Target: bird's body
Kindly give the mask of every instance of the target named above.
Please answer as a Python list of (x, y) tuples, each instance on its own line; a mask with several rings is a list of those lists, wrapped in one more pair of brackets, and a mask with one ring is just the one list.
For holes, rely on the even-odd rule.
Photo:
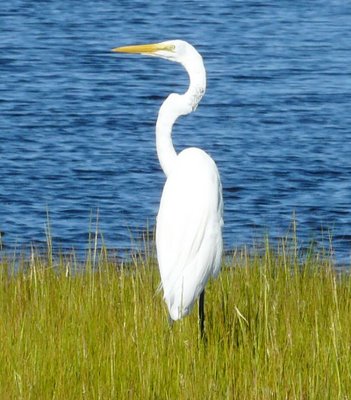
[(223, 203), (220, 177), (215, 163), (209, 155), (199, 148), (187, 148), (177, 155), (173, 146), (171, 135), (173, 125), (179, 116), (188, 114), (195, 110), (206, 89), (206, 74), (201, 55), (187, 42), (176, 40), (156, 44), (124, 47), (113, 50), (119, 52), (138, 53), (155, 56), (181, 63), (189, 74), (190, 84), (187, 92), (182, 95), (173, 93), (165, 100), (160, 109), (156, 126), (156, 142), (158, 155), (161, 166), (167, 177), (161, 199), (156, 228), (156, 240), (157, 254), (165, 302), (172, 320), (177, 320), (189, 314), (196, 300), (200, 295), (200, 319), (202, 332), (204, 315), (203, 304), (205, 286), (209, 278), (218, 274), (220, 267), (222, 248)]
[(209, 278), (218, 274), (220, 265), (222, 249), (221, 229), (222, 199), (218, 195), (221, 191), (220, 178), (214, 161), (202, 150), (195, 148), (189, 148), (182, 151), (178, 156), (174, 169), (168, 177), (163, 190), (157, 220), (156, 237), (157, 253), (165, 300), (171, 317), (174, 321), (189, 314), (198, 296), (202, 293)]

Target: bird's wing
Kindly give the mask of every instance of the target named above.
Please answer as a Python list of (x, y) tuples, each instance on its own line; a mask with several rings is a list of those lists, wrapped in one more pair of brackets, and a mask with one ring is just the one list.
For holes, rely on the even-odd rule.
[(222, 220), (222, 200), (220, 179), (216, 165), (206, 153), (198, 149), (191, 148), (184, 151), (178, 155), (177, 164), (167, 179), (162, 196), (157, 221), (156, 240), (159, 265), (164, 296), (172, 318), (177, 319), (189, 313), (196, 299), (202, 291), (211, 275), (217, 275), (219, 270), (222, 248), (222, 238), (221, 234)]

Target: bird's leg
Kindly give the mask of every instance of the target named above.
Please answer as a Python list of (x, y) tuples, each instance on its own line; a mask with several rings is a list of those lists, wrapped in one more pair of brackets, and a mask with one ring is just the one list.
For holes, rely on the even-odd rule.
[(170, 329), (173, 327), (174, 321), (168, 313), (168, 322)]
[(199, 319), (200, 335), (203, 340), (205, 337), (204, 325), (205, 321), (204, 303), (205, 297), (205, 288), (201, 293), (199, 299)]

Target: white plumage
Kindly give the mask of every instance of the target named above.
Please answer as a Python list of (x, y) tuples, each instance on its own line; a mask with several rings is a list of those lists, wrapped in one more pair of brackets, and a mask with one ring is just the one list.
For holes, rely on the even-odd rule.
[(196, 148), (188, 148), (179, 154), (173, 170), (168, 177), (163, 192), (157, 219), (156, 240), (158, 259), (165, 299), (171, 318), (176, 320), (190, 313), (194, 303), (203, 290), (209, 278), (218, 274), (220, 267), (222, 248), (221, 228), (222, 224), (222, 203), (220, 179), (215, 163), (205, 152)]
[(177, 155), (172, 142), (172, 127), (179, 116), (188, 114), (195, 110), (206, 89), (206, 73), (201, 55), (189, 43), (179, 40), (175, 40), (155, 44), (121, 47), (113, 50), (118, 52), (139, 53), (168, 59), (182, 64), (189, 74), (190, 82), (188, 90), (182, 95), (173, 93), (169, 95), (160, 108), (156, 126), (156, 138), (157, 152), (161, 166), (167, 178), (162, 195), (157, 219), (156, 234), (157, 255), (165, 301), (172, 320), (177, 320), (189, 314), (197, 298), (202, 298), (199, 309), (201, 334), (203, 334), (204, 324), (204, 316), (203, 303), (205, 286), (209, 278), (218, 274), (220, 269), (222, 246), (223, 204), (220, 177), (215, 162), (203, 150), (196, 148), (187, 148)]

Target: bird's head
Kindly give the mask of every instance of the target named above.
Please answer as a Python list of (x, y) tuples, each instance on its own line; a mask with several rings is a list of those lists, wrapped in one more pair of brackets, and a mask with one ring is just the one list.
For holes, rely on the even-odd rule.
[[(171, 40), (165, 42), (150, 44), (126, 46), (112, 49), (113, 52), (126, 53), (134, 53), (152, 56), (162, 58), (182, 64), (188, 73), (190, 80), (190, 85), (188, 90), (186, 93), (188, 101), (184, 102), (185, 107), (175, 107), (179, 111), (178, 115), (185, 115), (195, 110), (205, 91), (206, 87), (206, 73), (201, 55), (197, 51), (192, 45), (182, 40)], [(173, 96), (171, 100), (177, 99)], [(173, 107), (175, 103), (172, 100)], [(168, 99), (167, 104), (170, 104)]]
[(186, 42), (181, 40), (172, 40), (164, 42), (151, 44), (138, 45), (134, 45), (130, 46), (120, 47), (112, 49), (113, 52), (130, 53), (135, 53), (157, 57), (158, 57), (183, 64), (185, 64), (188, 58), (193, 56), (198, 53), (193, 46)]

